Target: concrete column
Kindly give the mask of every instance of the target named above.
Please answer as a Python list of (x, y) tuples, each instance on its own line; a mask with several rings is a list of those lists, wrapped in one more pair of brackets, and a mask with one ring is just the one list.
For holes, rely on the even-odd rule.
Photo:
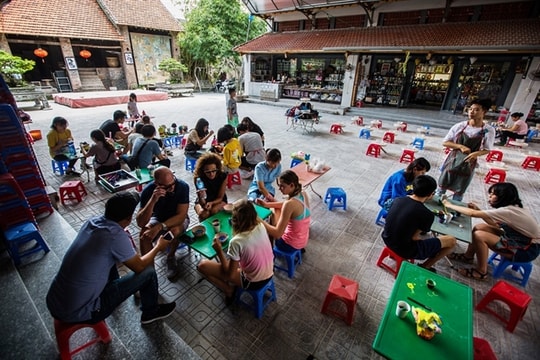
[[(128, 27), (126, 26), (119, 26), (120, 31), (122, 36), (124, 40), (121, 44), (122, 51), (122, 55), (120, 57), (120, 62), (122, 66), (124, 73), (128, 90), (129, 89), (135, 89), (139, 86), (137, 79), (135, 67), (135, 57), (131, 46)], [(133, 59), (133, 63), (131, 64), (126, 63), (126, 53), (131, 54), (131, 59)]]
[(341, 105), (342, 108), (347, 108), (351, 106), (353, 93), (354, 83), (356, 76), (357, 71), (361, 70), (358, 65), (359, 58), (359, 54), (351, 54), (347, 56), (346, 61), (345, 68), (350, 64), (353, 68), (349, 71), (345, 69), (345, 71), (343, 79), (343, 85)]
[(0, 33), (0, 50), (7, 52), (8, 54), (12, 54), (11, 51), (9, 44), (6, 37), (4, 33)]
[(536, 80), (531, 79), (532, 73), (538, 71), (540, 68), (540, 57), (534, 57), (531, 62), (525, 78), (521, 79), (521, 81), (517, 90), (514, 98), (510, 107), (510, 112), (520, 112), (525, 114), (523, 120), (525, 120), (535, 100), (540, 89), (540, 79)]
[[(78, 70), (70, 70), (66, 68), (66, 72), (71, 84), (72, 91), (81, 91), (82, 86)], [(59, 38), (60, 46), (62, 54), (64, 58), (64, 63), (66, 57), (74, 57), (73, 49), (69, 38)]]

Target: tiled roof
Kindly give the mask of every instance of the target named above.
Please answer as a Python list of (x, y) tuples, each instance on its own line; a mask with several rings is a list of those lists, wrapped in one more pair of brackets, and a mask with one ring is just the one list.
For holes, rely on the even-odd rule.
[(108, 11), (112, 21), (116, 24), (143, 28), (164, 30), (171, 31), (181, 31), (180, 24), (166, 8), (160, 0), (97, 0), (102, 3), (106, 11)]
[(106, 16), (95, 0), (12, 0), (0, 13), (1, 31), (7, 34), (15, 34), (48, 37), (59, 37), (106, 40), (115, 41), (123, 41), (123, 38)]
[(525, 51), (529, 52), (540, 51), (540, 19), (524, 19), (504, 21), (468, 23), (448, 23), (417, 25), (378, 27), (301, 31), (277, 33), (267, 33), (247, 43), (237, 46), (235, 50), (242, 53), (282, 53), (286, 52), (299, 53), (307, 53), (337, 51), (377, 51), (382, 52), (396, 49), (406, 51), (453, 51), (479, 49), (484, 50), (507, 50), (516, 52)]

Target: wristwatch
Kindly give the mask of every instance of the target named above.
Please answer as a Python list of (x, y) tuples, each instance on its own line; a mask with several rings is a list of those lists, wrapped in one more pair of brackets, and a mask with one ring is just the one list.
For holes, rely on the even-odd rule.
[(166, 224), (165, 223), (161, 223), (162, 230), (164, 231), (168, 231), (168, 228)]

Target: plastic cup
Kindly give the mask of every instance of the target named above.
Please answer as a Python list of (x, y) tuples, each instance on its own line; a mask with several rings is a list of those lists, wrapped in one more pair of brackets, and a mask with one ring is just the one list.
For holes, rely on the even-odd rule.
[(400, 301), (397, 302), (396, 312), (396, 316), (402, 319), (404, 319), (410, 311), (411, 309), (410, 305), (405, 301), (400, 300)]
[(221, 229), (220, 228), (220, 221), (217, 219), (216, 219), (212, 221), (212, 225), (216, 234), (219, 233)]
[(432, 279), (427, 279), (426, 282), (426, 286), (431, 290), (435, 289), (436, 285), (436, 282)]

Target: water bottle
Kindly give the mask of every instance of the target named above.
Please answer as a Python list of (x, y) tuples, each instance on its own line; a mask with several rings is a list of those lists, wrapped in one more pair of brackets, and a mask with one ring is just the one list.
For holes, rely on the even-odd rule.
[(73, 140), (69, 140), (67, 144), (68, 148), (69, 155), (74, 157), (75, 155), (76, 157), (76, 149)]
[(204, 184), (201, 178), (197, 177), (196, 182), (197, 191), (199, 194), (199, 198), (203, 203), (206, 199), (206, 189)]

